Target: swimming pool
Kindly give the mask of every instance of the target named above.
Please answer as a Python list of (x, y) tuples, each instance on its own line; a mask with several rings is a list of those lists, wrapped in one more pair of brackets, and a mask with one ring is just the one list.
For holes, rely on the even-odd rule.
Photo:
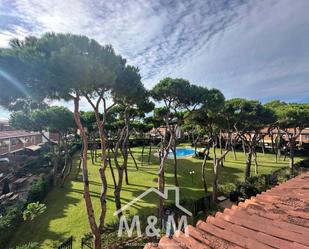
[[(176, 148), (176, 157), (180, 157), (189, 156), (194, 154), (194, 149), (192, 148)], [(173, 153), (171, 152), (169, 152), (169, 158), (173, 158)]]

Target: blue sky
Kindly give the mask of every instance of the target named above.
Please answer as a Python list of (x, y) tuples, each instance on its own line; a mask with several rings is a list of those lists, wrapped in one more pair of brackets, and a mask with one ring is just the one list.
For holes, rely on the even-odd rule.
[[(5, 48), (12, 37), (22, 38), (29, 34), (38, 36), (49, 31), (83, 34), (95, 39), (104, 44), (112, 44), (117, 52), (127, 58), (129, 63), (139, 67), (146, 87), (150, 88), (162, 78), (168, 76), (185, 78), (196, 84), (219, 88), (227, 98), (242, 97), (261, 100), (263, 102), (273, 99), (281, 99), (286, 101), (309, 102), (309, 0), (254, 0), (250, 1), (198, 0), (114, 0), (105, 1), (84, 0), (0, 0), (0, 46)], [(0, 110), (0, 116), (7, 116), (6, 112)], [(82, 108), (87, 109), (85, 102)]]

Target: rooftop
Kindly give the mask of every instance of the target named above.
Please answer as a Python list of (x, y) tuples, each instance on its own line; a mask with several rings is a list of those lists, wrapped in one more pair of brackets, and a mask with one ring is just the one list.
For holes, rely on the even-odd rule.
[(16, 138), (28, 136), (39, 135), (41, 134), (38, 132), (30, 132), (22, 130), (13, 130), (11, 131), (0, 131), (0, 139)]
[(178, 232), (170, 239), (166, 237), (161, 238), (158, 246), (146, 245), (144, 249), (173, 249), (192, 248), (196, 249), (205, 248), (214, 248), (218, 249), (225, 248), (248, 248), (261, 249), (274, 248), (309, 249), (309, 172), (307, 172), (252, 198), (229, 209), (225, 209), (223, 213), (217, 212), (215, 217), (209, 216), (206, 221), (199, 221), (196, 225), (196, 227), (188, 226), (189, 237), (186, 237), (184, 233)]

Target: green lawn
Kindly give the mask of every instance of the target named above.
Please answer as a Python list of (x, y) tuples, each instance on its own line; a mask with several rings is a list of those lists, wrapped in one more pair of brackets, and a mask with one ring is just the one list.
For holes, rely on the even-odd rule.
[[(86, 233), (90, 231), (88, 223), (82, 194), (83, 192), (83, 185), (81, 179), (81, 171), (76, 181), (78, 155), (75, 156), (75, 165), (70, 178), (66, 184), (65, 188), (54, 188), (47, 197), (45, 202), (47, 206), (46, 212), (31, 223), (24, 223), (18, 228), (10, 246), (14, 246), (31, 241), (36, 241), (42, 244), (42, 248), (47, 249), (54, 248), (62, 241), (72, 235), (75, 237), (74, 248), (80, 248), (80, 238)], [(128, 168), (130, 185), (124, 185), (122, 193), (122, 203), (124, 204), (130, 201), (151, 186), (156, 187), (156, 182), (158, 166), (158, 159), (152, 155), (150, 166), (147, 162), (137, 171), (130, 157)], [(179, 183), (181, 188), (181, 198), (197, 198), (203, 195), (200, 170), (202, 161), (197, 159), (187, 158), (178, 160)], [(242, 180), (244, 175), (245, 159), (242, 152), (237, 153), (238, 160), (234, 161), (232, 153), (229, 153), (226, 159), (225, 164), (221, 171), (220, 183), (227, 183)], [(89, 160), (89, 174), (91, 194), (95, 210), (97, 216), (99, 213), (99, 195), (101, 186), (98, 171), (99, 165), (91, 165), (91, 160)], [(288, 166), (288, 161), (281, 161), (275, 165), (274, 160), (274, 155), (268, 154), (258, 154), (259, 170), (260, 174), (266, 173), (281, 167)], [(152, 196), (148, 196), (147, 198), (139, 202), (130, 209), (130, 213), (145, 212), (157, 212), (157, 199)], [(106, 223), (110, 222), (114, 220), (113, 212), (115, 211), (113, 192), (113, 186), (110, 172), (108, 168), (107, 173), (109, 181), (108, 200), (107, 204), (108, 208)], [(167, 185), (173, 185), (173, 174), (172, 161), (168, 160), (166, 164), (166, 177)], [(212, 170), (212, 165), (210, 161), (207, 166), (207, 177), (208, 185), (211, 186)], [(139, 163), (141, 158), (140, 154), (141, 149), (136, 147), (133, 151)], [(191, 170), (195, 171), (193, 182), (189, 174)], [(254, 165), (252, 168), (252, 175), (254, 175)], [(301, 158), (296, 158), (297, 162)]]

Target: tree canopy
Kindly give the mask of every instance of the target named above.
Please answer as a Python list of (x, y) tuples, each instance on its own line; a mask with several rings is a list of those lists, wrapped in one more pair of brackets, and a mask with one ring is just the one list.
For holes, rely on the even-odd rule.
[(75, 126), (73, 116), (73, 114), (68, 108), (60, 106), (53, 106), (46, 109), (40, 110), (35, 110), (29, 113), (24, 113), (20, 111), (12, 113), (9, 121), (11, 126), (17, 129), (23, 129), (31, 131), (41, 131), (45, 130), (53, 132), (66, 132), (70, 129), (73, 129)]
[(249, 100), (238, 98), (237, 98), (226, 101), (226, 109), (230, 112), (234, 113), (235, 123), (235, 127), (239, 130), (249, 132), (262, 129), (262, 128), (275, 122), (275, 117), (274, 112), (270, 109), (263, 106), (259, 101), (253, 100)]
[(285, 104), (287, 105), (282, 105), (274, 109), (278, 119), (278, 123), (281, 127), (290, 128), (299, 127), (303, 127), (303, 128), (309, 125), (309, 104)]

